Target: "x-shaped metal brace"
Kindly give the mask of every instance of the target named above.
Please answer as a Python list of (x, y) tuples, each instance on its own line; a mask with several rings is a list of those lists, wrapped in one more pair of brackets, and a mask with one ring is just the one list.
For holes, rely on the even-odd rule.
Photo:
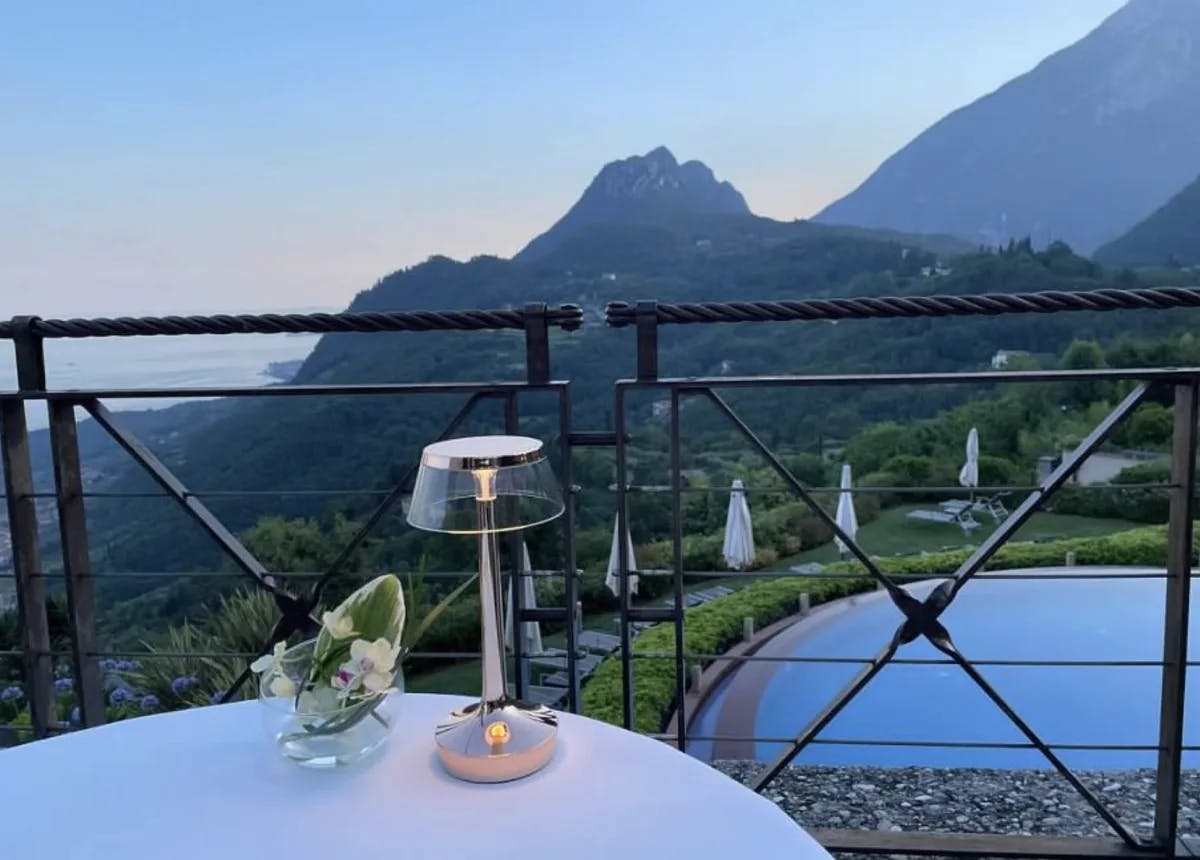
[(939, 619), (966, 583), (973, 578), (1052, 493), (1061, 487), (1105, 440), (1116, 426), (1133, 412), (1149, 395), (1152, 387), (1144, 382), (1130, 392), (1038, 488), (1032, 491), (1012, 513), (954, 572), (922, 601), (894, 582), (857, 544), (818, 503), (813, 496), (753, 432), (721, 397), (708, 388), (699, 389), (766, 458), (776, 472), (805, 502), (881, 586), (905, 618), (887, 645), (866, 664), (832, 701), (815, 716), (790, 745), (753, 780), (752, 789), (761, 791), (823, 730), (894, 657), (900, 646), (923, 637), (960, 667), (1031, 743), (1130, 847), (1145, 846), (1062, 761), (956, 647), (949, 632)]

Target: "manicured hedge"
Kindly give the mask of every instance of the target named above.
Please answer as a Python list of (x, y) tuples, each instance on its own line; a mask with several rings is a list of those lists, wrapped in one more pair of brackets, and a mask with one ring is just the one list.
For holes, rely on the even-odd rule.
[[(1137, 565), (1160, 566), (1166, 563), (1166, 526), (1154, 526), (1123, 531), (1100, 537), (1089, 537), (1040, 542), (1017, 542), (1003, 547), (985, 567), (990, 570), (1062, 565), (1068, 552), (1074, 553), (1077, 565)], [(899, 575), (928, 576), (950, 573), (969, 556), (969, 550), (962, 550), (907, 557), (880, 558), (876, 560), (885, 571)], [(850, 569), (861, 569), (856, 563)]]
[[(686, 610), (685, 651), (692, 654), (721, 653), (741, 638), (744, 617), (755, 617), (757, 626), (768, 624), (796, 612), (799, 593), (809, 592), (813, 605), (873, 588), (873, 581), (861, 576), (849, 575), (843, 579), (816, 579), (801, 577), (757, 582), (726, 597)], [(675, 686), (675, 661), (667, 658), (645, 658), (636, 661), (634, 674), (635, 728), (643, 732), (658, 732), (674, 704)], [(615, 724), (622, 722), (622, 667), (619, 657), (610, 657), (599, 666), (582, 691), (582, 708), (585, 715)], [(645, 631), (635, 639), (632, 647), (634, 654), (675, 653), (673, 625), (659, 624)]]
[[(1165, 523), (1169, 508), (1169, 493), (1167, 489), (1122, 485), (1129, 483), (1166, 483), (1170, 481), (1169, 468), (1163, 466), (1149, 468), (1137, 467), (1123, 471), (1112, 485), (1102, 487), (1069, 485), (1062, 488), (1056, 493), (1051, 502), (1053, 512), (1091, 517), (1121, 519), (1147, 523)], [(1134, 476), (1144, 476), (1135, 481)]]
[[(721, 653), (741, 639), (744, 617), (753, 617), (759, 628), (796, 612), (799, 593), (808, 592), (813, 605), (875, 588), (874, 581), (864, 576), (860, 564), (829, 565), (827, 571), (847, 573), (845, 579), (823, 579), (801, 576), (755, 583), (727, 596), (686, 610), (685, 652), (690, 654)], [(1101, 537), (1011, 544), (1002, 548), (986, 567), (990, 570), (1062, 565), (1067, 552), (1073, 552), (1078, 565), (1137, 565), (1160, 566), (1166, 563), (1166, 527), (1150, 527), (1130, 530)], [(635, 730), (650, 733), (661, 731), (675, 704), (675, 662), (667, 658), (636, 659), (634, 676)], [(585, 715), (618, 725), (622, 720), (621, 660), (612, 655), (599, 666), (582, 691), (582, 708)], [(876, 559), (883, 571), (903, 577), (919, 578), (949, 574), (970, 555), (968, 550)], [(673, 625), (661, 624), (644, 631), (633, 643), (633, 654), (674, 653)]]

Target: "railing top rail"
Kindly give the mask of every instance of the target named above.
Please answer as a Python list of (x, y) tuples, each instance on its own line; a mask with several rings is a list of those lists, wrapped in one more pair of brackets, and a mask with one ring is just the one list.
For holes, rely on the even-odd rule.
[(81, 403), (88, 400), (169, 399), (186, 399), (289, 397), (301, 396), (305, 397), (466, 394), (499, 395), (512, 392), (561, 389), (569, 383), (559, 380), (533, 383), (520, 381), (499, 382), (394, 383), (342, 384), (289, 384), (229, 387), (175, 387), (111, 389), (107, 388), (36, 390), (0, 390), (0, 398), (27, 401), (65, 401)]
[(1161, 383), (1178, 383), (1200, 378), (1200, 367), (1181, 367), (1177, 368), (1148, 367), (1142, 368), (1062, 369), (1026, 371), (999, 370), (995, 371), (819, 374), (744, 376), (665, 377), (652, 379), (619, 379), (614, 384), (619, 388), (634, 388), (641, 387), (674, 388), (686, 393), (701, 393), (709, 389), (778, 386), (797, 386), (801, 387), (875, 385), (943, 385), (1034, 382), (1111, 381), (1134, 380)]
[[(521, 308), (494, 309), (389, 311), (385, 312), (286, 314), (249, 314), (193, 316), (135, 317), (77, 319), (44, 319), (36, 317), (19, 317), (0, 324), (0, 339), (15, 339), (23, 329), (40, 338), (73, 338), (255, 333), (262, 334), (364, 332), (518, 330), (525, 328), (529, 310)], [(546, 324), (566, 330), (577, 329), (582, 323), (582, 310), (573, 304), (544, 309)]]
[[(1077, 311), (1098, 311), (1200, 307), (1200, 287), (1154, 287), (1134, 289), (1108, 289), (1072, 292), (1055, 291), (1005, 294), (817, 298), (793, 300), (683, 303), (641, 303), (658, 324), (679, 324), (743, 322), (801, 321), (993, 315)], [(606, 323), (614, 328), (636, 324), (640, 306), (622, 302), (611, 302), (606, 309)]]

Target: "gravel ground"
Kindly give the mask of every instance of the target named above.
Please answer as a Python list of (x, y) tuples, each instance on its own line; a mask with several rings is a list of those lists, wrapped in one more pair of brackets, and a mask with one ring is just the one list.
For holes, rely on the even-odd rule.
[[(795, 766), (782, 773), (763, 793), (804, 826), (888, 830), (930, 830), (1066, 836), (1113, 836), (1112, 831), (1063, 778), (1051, 770), (993, 770)], [(1129, 827), (1148, 837), (1153, 817), (1154, 773), (1150, 769), (1112, 772), (1080, 772), (1079, 777)], [(1180, 835), (1200, 836), (1200, 770), (1184, 772), (1180, 818)], [(715, 767), (744, 783), (762, 767), (755, 762), (716, 762)]]

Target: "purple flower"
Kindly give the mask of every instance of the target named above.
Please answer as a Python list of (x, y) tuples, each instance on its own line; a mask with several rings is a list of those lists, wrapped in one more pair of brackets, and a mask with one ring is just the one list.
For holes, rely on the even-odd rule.
[(146, 711), (150, 711), (159, 706), (159, 701), (157, 697), (152, 694), (148, 694), (141, 697), (140, 704), (141, 710)]
[(70, 693), (73, 689), (73, 679), (69, 677), (63, 677), (61, 678), (57, 678), (54, 683), (55, 692), (58, 694)]
[(177, 696), (181, 696), (189, 690), (198, 685), (198, 680), (194, 677), (177, 677), (172, 681), (171, 686), (172, 692)]
[(109, 672), (117, 671), (119, 668), (119, 662), (110, 658), (106, 658), (101, 660), (99, 664), (102, 671)]
[(16, 685), (11, 685), (4, 688), (0, 693), (0, 702), (8, 702), (23, 698), (24, 692), (22, 688)]
[(215, 691), (210, 697), (210, 704), (215, 705), (220, 704), (224, 693), (223, 691)]
[(119, 705), (127, 701), (131, 698), (131, 693), (126, 688), (118, 688), (113, 690), (109, 697), (110, 704), (115, 705)]

